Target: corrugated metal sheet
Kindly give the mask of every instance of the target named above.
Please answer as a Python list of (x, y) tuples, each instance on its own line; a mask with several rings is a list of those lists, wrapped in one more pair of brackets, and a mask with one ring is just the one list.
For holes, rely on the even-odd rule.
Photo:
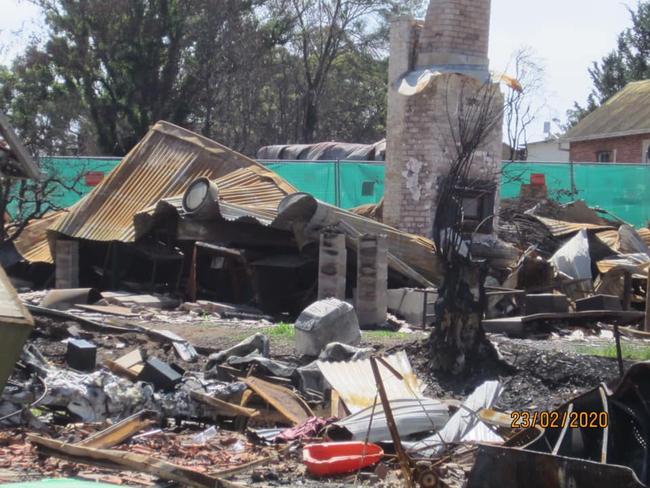
[(565, 139), (574, 141), (650, 132), (650, 80), (644, 80), (630, 83), (622, 90), (612, 97), (604, 104), (583, 119), (566, 134)]
[(599, 272), (605, 274), (614, 271), (628, 271), (634, 274), (642, 275), (646, 275), (650, 266), (650, 261), (648, 255), (644, 254), (628, 254), (617, 257), (598, 261), (597, 266)]
[(559, 237), (569, 235), (577, 232), (581, 230), (595, 230), (599, 231), (606, 230), (612, 230), (613, 227), (606, 225), (601, 225), (585, 223), (577, 223), (564, 221), (540, 216), (532, 215), (538, 220), (544, 224), (555, 237)]
[(639, 235), (647, 246), (650, 247), (650, 229), (648, 228), (638, 228), (640, 229), (636, 229)]
[[(373, 404), (377, 390), (369, 359), (356, 361), (342, 362), (330, 362), (318, 361), (317, 365), (327, 381), (339, 394), (351, 413), (355, 413)], [(403, 376), (403, 380), (399, 379), (380, 363), (379, 368), (386, 392), (389, 400), (423, 398), (423, 386), (414, 373), (405, 351), (401, 351), (384, 359)]]
[(480, 386), (463, 402), (462, 407), (458, 409), (444, 427), (438, 433), (414, 443), (404, 443), (404, 445), (411, 454), (429, 458), (440, 454), (447, 443), (474, 442), (503, 443), (503, 439), (486, 425), (477, 414), (481, 409), (490, 408), (497, 402), (503, 390), (501, 384), (497, 381), (487, 381)]
[[(389, 404), (401, 438), (405, 440), (407, 436), (421, 432), (436, 431), (441, 430), (449, 419), (448, 407), (440, 401), (427, 398), (421, 399), (405, 399), (391, 400)], [(382, 404), (378, 401), (372, 416), (372, 406), (366, 408), (335, 423), (336, 426), (346, 428), (352, 435), (352, 440), (364, 441), (368, 434), (368, 442), (391, 441), (391, 436)]]
[(112, 241), (133, 242), (135, 238), (133, 219), (137, 213), (155, 204), (162, 199), (180, 195), (191, 181), (201, 176), (214, 180), (245, 168), (251, 171), (236, 174), (239, 182), (233, 182), (233, 187), (252, 181), (265, 181), (265, 191), (254, 194), (245, 188), (240, 190), (238, 195), (252, 205), (263, 205), (271, 200), (271, 196), (296, 192), (294, 188), (277, 175), (250, 159), (230, 149), (202, 136), (163, 121), (156, 124), (99, 186), (94, 189), (85, 199), (74, 206), (69, 213), (52, 225), (48, 230), (71, 237), (99, 241)]
[(46, 215), (40, 219), (35, 220), (28, 225), (14, 242), (14, 245), (19, 254), (29, 263), (53, 263), (53, 259), (51, 254), (47, 237), (47, 229), (61, 218), (65, 211), (58, 211)]
[(620, 247), (620, 241), (619, 234), (617, 230), (607, 230), (601, 231), (596, 233), (596, 237), (613, 250), (618, 251)]
[[(267, 176), (267, 170), (260, 172), (258, 166), (240, 169), (212, 181), (218, 185), (220, 201), (219, 210), (220, 216), (229, 221), (241, 219), (253, 220), (263, 225), (269, 225), (277, 215), (277, 206), (287, 193), (273, 180), (269, 180)], [(159, 209), (159, 205), (173, 207), (179, 215), (183, 213), (182, 205), (183, 193), (169, 198), (166, 198), (136, 214), (135, 218), (136, 238), (148, 231), (150, 226), (153, 222), (152, 218)]]

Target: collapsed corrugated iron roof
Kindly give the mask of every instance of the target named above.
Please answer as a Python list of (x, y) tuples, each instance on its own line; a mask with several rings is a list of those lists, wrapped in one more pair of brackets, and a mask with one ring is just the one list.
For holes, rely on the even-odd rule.
[(199, 177), (217, 179), (246, 168), (247, 172), (237, 173), (233, 176), (241, 179), (232, 186), (249, 186), (254, 182), (257, 186), (255, 192), (245, 190), (246, 203), (250, 205), (263, 204), (275, 199), (279, 200), (285, 195), (295, 192), (294, 188), (277, 175), (247, 157), (209, 139), (167, 122), (162, 121), (157, 123), (110, 174), (85, 198), (73, 206), (68, 213), (54, 223), (48, 230), (70, 237), (98, 241), (112, 241), (131, 242), (135, 241), (134, 217), (137, 213), (155, 204), (162, 199), (180, 194), (190, 182)]

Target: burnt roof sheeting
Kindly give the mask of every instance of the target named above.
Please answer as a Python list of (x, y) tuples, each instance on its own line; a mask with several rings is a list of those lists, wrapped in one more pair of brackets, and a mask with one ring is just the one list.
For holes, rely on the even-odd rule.
[[(246, 220), (268, 226), (277, 217), (277, 206), (288, 193), (288, 188), (279, 186), (275, 183), (278, 178), (273, 174), (274, 178), (268, 178), (269, 171), (264, 168), (261, 172), (259, 166), (253, 166), (240, 169), (214, 180), (219, 190), (219, 216), (228, 221)], [(178, 216), (183, 213), (182, 205), (183, 193), (162, 200), (136, 214), (135, 221), (136, 238), (140, 237), (150, 230), (151, 226), (155, 223), (155, 215), (165, 211), (166, 209), (173, 208)]]
[(609, 225), (603, 225), (584, 223), (577, 223), (564, 221), (536, 215), (532, 215), (547, 227), (554, 237), (560, 237), (570, 235), (578, 232), (581, 230), (604, 231), (613, 229), (613, 227)]
[(53, 263), (53, 258), (51, 254), (47, 237), (47, 229), (61, 218), (65, 211), (59, 211), (50, 213), (39, 219), (33, 221), (25, 227), (19, 236), (14, 240), (13, 244), (16, 250), (22, 257), (26, 261), (30, 263)]
[[(133, 242), (135, 238), (134, 217), (137, 213), (155, 204), (160, 200), (181, 194), (190, 182), (199, 177), (204, 177), (214, 180), (245, 168), (250, 169), (248, 176), (262, 180), (268, 185), (268, 192), (284, 195), (295, 192), (294, 188), (277, 175), (250, 159), (216, 142), (167, 122), (162, 121), (157, 123), (110, 174), (87, 197), (71, 208), (69, 212), (47, 230), (71, 237), (99, 241)], [(264, 201), (269, 195), (249, 195), (249, 203), (254, 205), (256, 200)]]
[(622, 90), (609, 99), (605, 103), (583, 119), (575, 126), (567, 132), (564, 139), (571, 141), (589, 140), (638, 134), (650, 132), (650, 80), (644, 80), (630, 83)]

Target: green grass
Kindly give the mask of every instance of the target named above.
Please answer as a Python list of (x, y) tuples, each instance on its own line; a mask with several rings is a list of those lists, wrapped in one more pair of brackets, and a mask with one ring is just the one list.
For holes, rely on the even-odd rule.
[[(622, 344), (622, 355), (624, 359), (640, 361), (650, 360), (650, 346)], [(616, 345), (608, 345), (606, 346), (580, 346), (576, 348), (576, 352), (580, 354), (606, 357), (613, 358), (617, 358)]]
[(415, 335), (402, 332), (397, 332), (386, 330), (371, 330), (367, 331), (363, 331), (362, 334), (365, 340), (371, 340), (392, 339), (399, 340), (403, 340), (412, 339), (416, 337)]
[(293, 338), (295, 335), (295, 330), (293, 324), (281, 322), (274, 326), (264, 330), (263, 333), (267, 333), (270, 337), (283, 338)]

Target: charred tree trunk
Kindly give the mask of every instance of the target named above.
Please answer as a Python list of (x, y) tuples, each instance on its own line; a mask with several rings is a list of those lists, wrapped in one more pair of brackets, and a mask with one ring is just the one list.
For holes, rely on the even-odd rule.
[(468, 364), (477, 364), (482, 342), (486, 340), (480, 323), (484, 313), (485, 295), (483, 289), (483, 275), (474, 263), (468, 262), (454, 265), (452, 269), (447, 269), (443, 283), (439, 290), (439, 295), (435, 305), (436, 325), (431, 334), (429, 341), (431, 356), (430, 364), (433, 370), (458, 374), (464, 371)]
[(438, 257), (444, 265), (444, 274), (435, 307), (436, 313), (436, 324), (429, 338), (430, 362), (432, 369), (453, 374), (459, 374), (481, 363), (482, 351), (493, 349), (485, 336), (481, 324), (486, 304), (483, 286), (486, 273), (481, 263), (471, 260), (471, 240), (476, 228), (470, 229), (465, 225), (464, 202), (472, 196), (465, 191), (477, 188), (478, 179), (472, 171), (475, 155), (490, 137), (495, 137), (502, 122), (503, 108), (499, 89), (489, 82), (482, 85), (468, 78), (461, 78), (457, 85), (450, 87), (453, 77), (449, 77), (447, 87), (447, 113), (450, 130), (448, 137), (449, 170), (443, 181), (439, 184), (433, 228), (433, 236)]

